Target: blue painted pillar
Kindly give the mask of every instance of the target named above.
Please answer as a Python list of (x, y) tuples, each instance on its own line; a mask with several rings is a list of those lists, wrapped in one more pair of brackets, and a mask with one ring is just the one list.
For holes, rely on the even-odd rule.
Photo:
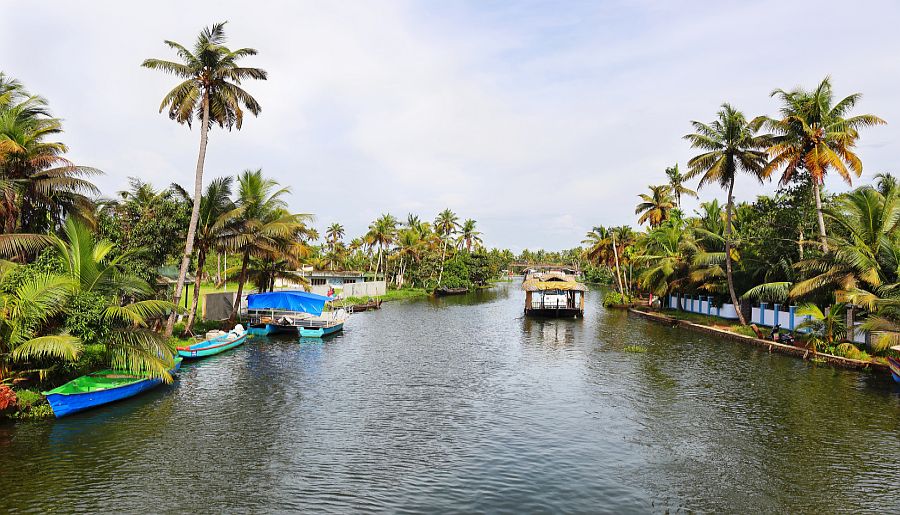
[(780, 305), (779, 303), (775, 303), (773, 304), (774, 310), (774, 325), (778, 325), (779, 323), (779, 313)]
[(712, 302), (712, 298), (713, 297), (709, 296), (707, 298), (707, 315), (711, 315)]
[(721, 316), (720, 312), (721, 310), (721, 306), (717, 306), (716, 310), (717, 310), (716, 316), (720, 317)]
[(796, 306), (791, 305), (793, 306), (789, 306), (789, 327), (790, 331), (794, 331), (795, 325), (795, 312)]
[(690, 300), (690, 304), (689, 311), (694, 312), (694, 297), (693, 295), (689, 295)]
[(760, 325), (765, 325), (765, 311), (766, 303), (764, 302), (760, 302), (760, 306), (759, 311), (760, 315), (759, 316), (760, 319), (759, 322)]

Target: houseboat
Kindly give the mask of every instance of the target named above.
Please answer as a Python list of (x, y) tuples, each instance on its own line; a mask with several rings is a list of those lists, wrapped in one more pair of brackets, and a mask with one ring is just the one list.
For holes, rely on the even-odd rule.
[(553, 269), (544, 271), (535, 269), (525, 271), (523, 286), (525, 293), (525, 301), (524, 314), (533, 316), (568, 318), (582, 317), (584, 313), (584, 298), (586, 291), (584, 284), (578, 282), (574, 271), (567, 269)]
[(319, 337), (341, 331), (348, 317), (348, 313), (343, 309), (324, 311), (325, 305), (333, 302), (333, 298), (303, 291), (286, 290), (267, 293), (252, 294), (247, 297), (247, 309), (244, 315), (249, 324), (249, 334), (265, 335), (283, 332), (295, 332), (305, 337)]

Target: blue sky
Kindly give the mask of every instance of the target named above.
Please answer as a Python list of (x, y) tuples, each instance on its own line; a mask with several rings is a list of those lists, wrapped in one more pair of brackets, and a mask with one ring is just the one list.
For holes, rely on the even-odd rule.
[[(445, 207), (477, 220), (488, 245), (515, 249), (574, 247), (591, 226), (632, 223), (637, 194), (664, 180), (664, 167), (691, 158), (692, 152), (682, 139), (692, 118), (709, 121), (724, 100), (752, 115), (776, 113), (777, 104), (767, 95), (776, 87), (812, 86), (830, 73), (838, 95), (863, 92), (859, 112), (875, 112), (891, 124), (864, 132), (859, 150), (865, 165), (863, 183), (878, 171), (897, 171), (900, 69), (897, 2), (776, 1), (662, 2), (639, 1), (547, 2), (259, 2), (248, 8), (246, 2), (82, 2), (14, 4), (3, 0), (5, 16), (0, 19), (0, 67), (49, 99), (55, 113), (66, 120), (66, 140), (77, 163), (101, 167), (107, 174), (98, 181), (107, 195), (125, 186), (131, 174), (157, 184), (191, 184), (199, 135), (157, 113), (158, 103), (175, 80), (138, 67), (145, 57), (173, 58), (162, 39), (190, 43), (203, 25), (227, 19), (231, 46), (255, 46), (261, 55), (246, 62), (267, 69), (270, 81), (246, 85), (264, 107), (260, 118), (246, 120), (242, 132), (211, 134), (206, 179), (257, 167), (293, 188), (292, 208), (315, 214), (320, 229), (337, 220), (354, 236), (383, 211), (403, 219), (411, 211), (428, 220)], [(745, 179), (736, 189), (739, 200), (774, 191), (773, 183), (759, 186)], [(702, 191), (702, 200), (725, 197), (721, 190)], [(846, 188), (832, 177), (830, 188)]]

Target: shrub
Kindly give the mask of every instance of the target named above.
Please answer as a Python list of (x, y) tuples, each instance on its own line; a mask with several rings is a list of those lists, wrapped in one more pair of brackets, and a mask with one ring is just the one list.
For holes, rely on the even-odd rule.
[(18, 405), (20, 409), (27, 409), (44, 402), (44, 397), (40, 393), (29, 390), (20, 390), (16, 393), (18, 400)]
[(630, 304), (633, 300), (631, 296), (621, 294), (615, 291), (608, 291), (605, 295), (602, 303), (604, 307), (621, 306), (621, 305)]

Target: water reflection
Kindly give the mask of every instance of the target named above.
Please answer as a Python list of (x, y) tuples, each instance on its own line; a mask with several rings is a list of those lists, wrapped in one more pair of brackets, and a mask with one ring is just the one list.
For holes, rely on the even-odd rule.
[[(598, 306), (601, 292), (591, 291), (584, 320), (524, 319), (518, 282), (464, 295), (387, 303), (381, 310), (353, 315), (344, 332), (324, 340), (285, 335), (257, 338), (225, 354), (184, 365), (178, 382), (134, 399), (61, 420), (0, 427), (0, 471), (0, 492), (0, 511), (146, 511), (148, 507), (177, 511), (378, 511), (637, 512), (676, 510), (735, 512), (897, 511), (899, 495), (893, 479), (900, 473), (900, 393), (890, 380), (821, 366), (649, 322)], [(624, 352), (625, 345), (646, 346), (645, 353)]]

